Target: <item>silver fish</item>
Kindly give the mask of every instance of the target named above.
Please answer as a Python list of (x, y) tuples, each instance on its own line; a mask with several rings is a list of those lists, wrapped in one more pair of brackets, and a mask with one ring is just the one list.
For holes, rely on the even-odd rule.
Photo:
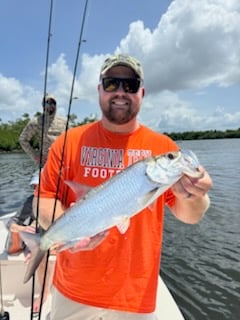
[[(129, 226), (130, 218), (149, 206), (162, 194), (176, 182), (185, 174), (192, 177), (200, 178), (199, 163), (195, 154), (190, 151), (177, 151), (151, 157), (139, 161), (128, 167), (104, 183), (90, 190), (83, 198), (78, 201), (64, 213), (61, 217), (56, 220), (41, 237), (39, 235), (21, 232), (21, 236), (32, 252), (30, 261), (25, 275), (24, 282), (27, 282), (32, 276), (47, 250), (61, 244), (64, 249), (71, 247), (80, 240), (87, 237), (91, 237), (116, 225), (121, 233), (125, 233)], [(66, 182), (72, 187), (71, 182)]]

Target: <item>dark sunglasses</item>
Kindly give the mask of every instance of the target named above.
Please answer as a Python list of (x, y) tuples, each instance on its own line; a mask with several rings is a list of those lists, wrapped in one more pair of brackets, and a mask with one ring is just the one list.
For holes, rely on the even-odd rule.
[(51, 100), (46, 100), (45, 103), (45, 105), (52, 105), (56, 106), (56, 105), (55, 101)]
[(125, 93), (132, 93), (132, 94), (136, 93), (139, 89), (141, 82), (142, 81), (138, 78), (121, 78), (109, 77), (105, 77), (107, 78), (102, 78), (102, 84), (104, 91), (109, 92), (113, 92), (117, 91), (121, 83), (122, 85), (122, 87)]

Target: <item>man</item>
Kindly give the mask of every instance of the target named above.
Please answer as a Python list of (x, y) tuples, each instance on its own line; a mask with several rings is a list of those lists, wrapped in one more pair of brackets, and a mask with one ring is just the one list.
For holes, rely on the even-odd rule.
[[(84, 239), (71, 250), (66, 250), (58, 253), (53, 283), (53, 302), (51, 314), (51, 320), (101, 319), (118, 320), (123, 319), (136, 320), (140, 319), (149, 320), (157, 319), (154, 313), (162, 241), (164, 206), (168, 205), (174, 215), (179, 219), (187, 223), (197, 223), (203, 216), (209, 205), (209, 199), (207, 193), (212, 184), (211, 179), (205, 169), (201, 167), (204, 176), (200, 179), (193, 179), (185, 176), (156, 201), (151, 215), (147, 208), (131, 219), (130, 227), (123, 237), (115, 227), (90, 239)], [(137, 121), (137, 116), (144, 96), (143, 77), (143, 71), (140, 62), (133, 57), (120, 54), (109, 58), (105, 61), (101, 69), (98, 89), (102, 118), (97, 122), (69, 130), (65, 147), (61, 180), (56, 202), (55, 219), (61, 215), (66, 207), (76, 200), (73, 194), (63, 182), (69, 180), (93, 187), (98, 185), (132, 163), (149, 156), (178, 150), (178, 146), (167, 136), (154, 132)], [(54, 206), (59, 170), (64, 139), (62, 134), (53, 144), (46, 164), (42, 173), (42, 182), (40, 190), (40, 223), (45, 230), (50, 224), (52, 217), (50, 212)]]
[[(52, 143), (66, 128), (67, 119), (60, 116), (56, 115), (57, 107), (57, 100), (51, 95), (46, 95), (42, 101), (42, 106), (44, 111), (44, 115), (41, 115), (30, 120), (22, 132), (19, 138), (19, 142), (22, 148), (33, 160), (39, 166), (43, 167), (47, 159), (48, 152)], [(23, 231), (31, 232), (35, 232), (35, 222), (31, 225), (23, 226), (24, 218), (32, 219), (32, 202), (33, 194), (25, 200), (22, 210), (14, 217), (9, 226), (10, 231), (15, 232)], [(46, 281), (46, 285), (44, 291), (43, 302), (45, 302), (50, 291), (52, 274), (54, 266), (50, 265), (49, 264)], [(40, 286), (43, 283), (45, 270), (45, 260), (43, 260), (37, 270)], [(40, 297), (34, 300), (33, 311), (37, 313), (40, 307)], [(33, 137), (39, 141), (39, 150), (35, 150), (30, 143)], [(39, 178), (39, 173), (37, 170), (30, 185), (34, 185), (33, 181)], [(40, 151), (42, 148), (42, 159), (40, 159)]]
[[(32, 147), (30, 142), (33, 137), (36, 137), (39, 143), (39, 148), (42, 149), (42, 167), (46, 161), (48, 152), (51, 145), (58, 135), (59, 136), (66, 128), (66, 119), (62, 117), (56, 115), (57, 105), (56, 99), (52, 95), (48, 95), (43, 99), (42, 104), (45, 114), (40, 116), (31, 119), (23, 130), (19, 138), (19, 142), (23, 150), (39, 165), (40, 159), (40, 152)], [(42, 137), (42, 129), (43, 131), (43, 146), (41, 145)], [(44, 118), (44, 123), (42, 122)]]

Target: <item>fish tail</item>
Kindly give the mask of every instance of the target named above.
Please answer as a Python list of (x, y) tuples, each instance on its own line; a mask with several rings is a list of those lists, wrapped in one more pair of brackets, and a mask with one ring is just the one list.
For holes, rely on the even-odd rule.
[(46, 251), (47, 250), (42, 250), (40, 247), (40, 235), (38, 234), (34, 234), (26, 232), (20, 232), (20, 235), (22, 239), (26, 244), (29, 249), (30, 249), (31, 253), (30, 261), (28, 262), (23, 282), (25, 283), (28, 282), (35, 272), (45, 255)]

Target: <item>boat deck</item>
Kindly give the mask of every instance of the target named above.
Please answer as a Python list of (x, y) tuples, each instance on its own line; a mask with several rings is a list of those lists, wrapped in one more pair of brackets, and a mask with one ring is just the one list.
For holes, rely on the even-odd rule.
[[(2, 280), (3, 304), (3, 310), (9, 312), (11, 320), (23, 320), (30, 319), (32, 290), (32, 280), (25, 284), (23, 284), (23, 279), (25, 272), (26, 265), (25, 264), (25, 258), (24, 254), (8, 256), (4, 250), (4, 246), (7, 234), (4, 221), (0, 220), (0, 264)], [(156, 320), (184, 320), (184, 319), (180, 311), (171, 294), (160, 277), (159, 276), (158, 294), (157, 299)], [(51, 295), (49, 295), (47, 301), (42, 305), (41, 320), (50, 320), (51, 300)], [(38, 285), (38, 281), (35, 281), (35, 297), (39, 296), (40, 289)], [(49, 262), (53, 264), (53, 261)]]
[[(25, 320), (30, 318), (31, 309), (32, 289), (32, 280), (25, 284), (23, 284), (23, 277), (25, 273), (24, 255), (12, 257), (8, 260), (2, 259), (3, 256), (1, 256), (1, 269), (2, 281), (3, 303), (3, 310), (10, 313), (10, 319), (17, 320)], [(50, 319), (51, 295), (49, 295), (48, 300), (42, 305), (41, 319)], [(36, 281), (34, 298), (39, 297), (41, 290), (38, 285), (38, 281)]]

